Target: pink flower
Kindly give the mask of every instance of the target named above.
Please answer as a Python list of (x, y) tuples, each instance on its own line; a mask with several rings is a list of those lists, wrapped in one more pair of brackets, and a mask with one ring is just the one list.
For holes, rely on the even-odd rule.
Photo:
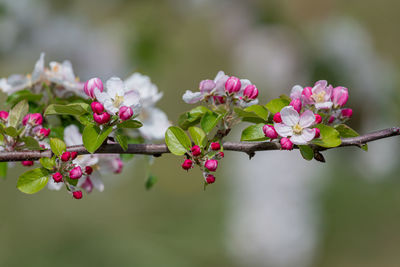
[(276, 112), (278, 113), (275, 113), (273, 117), (273, 121), (277, 123), (281, 123), (282, 121), (281, 115), (280, 112)]
[(39, 135), (44, 137), (48, 137), (51, 131), (50, 129), (42, 128), (39, 130)]
[(322, 117), (318, 114), (314, 114), (315, 118), (315, 124), (318, 124), (322, 122)]
[(353, 114), (353, 110), (349, 108), (345, 108), (347, 109), (342, 109), (341, 112), (341, 116), (345, 118), (351, 118)]
[(251, 85), (247, 85), (244, 90), (243, 95), (245, 98), (252, 99), (256, 99), (258, 96), (258, 92), (259, 94), (258, 90), (255, 85), (249, 84)]
[(83, 191), (75, 191), (72, 193), (74, 198), (77, 199), (81, 199), (83, 195), (82, 192)]
[(9, 113), (6, 111), (0, 111), (0, 119), (4, 121), (6, 121), (8, 119)]
[(201, 155), (201, 148), (197, 145), (193, 146), (191, 149), (192, 155), (196, 157), (200, 155)]
[(181, 164), (183, 165), (181, 165), (184, 170), (190, 170), (188, 169), (192, 168), (193, 163), (192, 160), (188, 159), (187, 159)]
[(121, 173), (123, 169), (124, 164), (122, 160), (118, 157), (117, 157), (113, 159), (112, 164), (112, 165), (114, 169), (114, 173), (117, 174)]
[(20, 163), (24, 166), (28, 167), (34, 165), (34, 162), (32, 161), (23, 161)]
[(273, 126), (267, 124), (263, 126), (263, 131), (266, 137), (273, 139), (276, 139), (278, 136), (278, 134)]
[(318, 128), (314, 128), (315, 132), (315, 138), (319, 138), (320, 136), (320, 129)]
[(280, 142), (282, 149), (287, 150), (292, 150), (293, 148), (293, 144), (290, 140), (289, 138), (284, 137), (282, 138), (281, 138)]
[(220, 150), (221, 147), (219, 143), (217, 142), (212, 142), (210, 146), (212, 150), (217, 151), (215, 150)]
[(71, 179), (77, 179), (81, 178), (83, 174), (80, 166), (76, 166), (78, 167), (74, 167), (71, 171), (70, 169), (69, 175)]
[(39, 113), (34, 113), (32, 114), (28, 114), (23, 118), (22, 123), (25, 127), (28, 123), (29, 124), (33, 126), (41, 125), (43, 122), (43, 118), (41, 114)]
[(323, 80), (319, 81), (317, 81), (312, 89), (312, 93), (311, 97), (314, 102), (315, 107), (318, 109), (329, 109), (331, 108), (333, 104), (331, 101), (332, 90), (332, 86), (330, 84), (328, 87), (327, 81)]
[(93, 115), (94, 121), (98, 123), (99, 124), (104, 124), (108, 122), (109, 122), (110, 118), (110, 114), (106, 113), (108, 112), (104, 112), (100, 114), (94, 113)]
[(300, 99), (301, 98), (296, 98), (298, 99), (294, 99), (290, 102), (290, 106), (292, 106), (299, 114), (300, 112), (302, 107), (302, 103)]
[(84, 91), (90, 98), (94, 99), (95, 97), (95, 93), (94, 93), (96, 88), (101, 92), (103, 92), (103, 84), (100, 78), (93, 78), (85, 82), (84, 87)]
[(347, 88), (339, 86), (340, 87), (335, 87), (332, 92), (332, 100), (334, 107), (338, 108), (339, 107), (343, 107), (347, 102), (349, 96)]
[(94, 113), (100, 114), (104, 112), (104, 107), (101, 103), (97, 102), (96, 103), (95, 101), (91, 103), (91, 108)]
[(121, 108), (120, 106), (119, 113), (119, 118), (123, 121), (125, 121), (131, 118), (133, 114), (133, 112), (132, 108), (126, 106), (122, 106)]
[(52, 177), (55, 183), (57, 183), (62, 182), (62, 178), (63, 178), (61, 173), (59, 172), (57, 172), (53, 174)]
[(229, 93), (230, 94), (236, 93), (240, 91), (241, 87), (241, 83), (240, 79), (234, 76), (230, 76), (232, 77), (229, 77), (225, 84), (225, 91)]
[(314, 114), (311, 110), (307, 110), (300, 115), (292, 106), (285, 106), (281, 111), (282, 123), (275, 123), (274, 126), (276, 131), (280, 136), (285, 137), (290, 137), (290, 141), (295, 144), (300, 145), (306, 144), (314, 138), (315, 134), (314, 130), (309, 128), (315, 122), (315, 118)]
[(313, 103), (312, 94), (312, 87), (305, 87), (302, 92), (301, 98), (304, 104), (311, 104)]
[(210, 160), (206, 160), (205, 165), (204, 165), (206, 169), (208, 169), (210, 171), (216, 171), (216, 170), (218, 166), (218, 161), (214, 159), (208, 159)]
[(215, 182), (215, 176), (210, 174), (207, 174), (205, 180), (207, 184), (211, 184)]
[(67, 152), (62, 153), (61, 158), (62, 161), (65, 162), (69, 161), (71, 157), (71, 153), (69, 151), (65, 151)]
[(216, 87), (216, 83), (212, 80), (202, 80), (199, 85), (199, 89), (201, 93), (209, 93)]

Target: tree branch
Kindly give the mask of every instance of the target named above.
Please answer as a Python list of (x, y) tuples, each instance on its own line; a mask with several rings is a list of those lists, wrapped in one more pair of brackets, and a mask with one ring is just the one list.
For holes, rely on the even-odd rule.
[[(132, 144), (128, 145), (128, 149), (125, 152), (118, 143), (107, 144), (103, 144), (94, 154), (139, 154), (152, 155), (156, 157), (160, 156), (165, 153), (170, 153), (166, 145), (164, 144)], [(229, 151), (243, 152), (247, 154), (251, 157), (255, 155), (255, 151), (281, 150), (281, 145), (277, 142), (224, 142), (223, 144), (224, 150)], [(356, 137), (348, 138), (343, 138), (340, 147), (351, 146), (355, 146), (360, 147), (366, 143), (381, 139), (400, 135), (400, 127), (393, 127), (386, 129), (377, 131)], [(46, 150), (42, 151), (26, 151), (4, 152), (0, 152), (0, 162), (18, 161), (33, 160), (37, 160), (43, 157), (52, 157), (52, 153), (51, 150)], [(90, 153), (84, 148), (83, 144), (78, 146), (72, 146), (67, 148), (68, 151), (75, 151), (81, 155)], [(319, 151), (323, 151), (329, 149), (318, 146), (313, 146), (314, 150)]]

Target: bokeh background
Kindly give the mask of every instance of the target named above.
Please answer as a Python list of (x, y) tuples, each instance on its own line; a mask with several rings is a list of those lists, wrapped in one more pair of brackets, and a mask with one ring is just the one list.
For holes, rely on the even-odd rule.
[[(35, 195), (25, 195), (16, 190), (16, 180), (23, 168), (14, 168), (0, 185), (0, 266), (270, 266), (274, 267), (343, 266), (400, 266), (400, 182), (399, 139), (393, 138), (370, 144), (368, 154), (356, 148), (346, 148), (325, 152), (326, 164), (303, 161), (298, 152), (260, 152), (250, 162), (245, 155), (228, 153), (217, 173), (217, 183), (203, 191), (201, 175), (196, 169), (188, 173), (181, 170), (178, 159), (169, 155), (156, 159), (151, 167), (144, 158), (138, 156), (124, 171), (122, 175), (105, 177), (106, 190), (102, 193), (95, 192), (80, 201), (72, 200), (69, 194), (45, 190)], [(318, 79), (327, 79), (331, 84), (348, 86), (350, 94), (349, 104), (355, 111), (351, 126), (361, 132), (399, 125), (400, 111), (399, 69), (400, 57), (399, 11), (400, 2), (395, 0), (373, 1), (326, 0), (276, 1), (151, 0), (139, 1), (117, 0), (64, 1), (58, 0), (0, 0), (0, 76), (30, 72), (41, 51), (46, 53), (46, 61), (71, 59), (76, 74), (83, 80), (96, 76), (106, 79), (114, 75), (125, 78), (136, 70), (149, 76), (165, 95), (158, 105), (167, 113), (172, 123), (176, 123), (179, 114), (191, 108), (180, 99), (186, 89), (197, 89), (199, 80), (214, 77), (218, 70), (250, 79), (259, 89), (262, 102), (289, 91), (294, 84), (311, 85)], [(158, 176), (158, 183), (148, 192), (143, 186), (148, 171)], [(240, 128), (229, 138), (237, 140)]]

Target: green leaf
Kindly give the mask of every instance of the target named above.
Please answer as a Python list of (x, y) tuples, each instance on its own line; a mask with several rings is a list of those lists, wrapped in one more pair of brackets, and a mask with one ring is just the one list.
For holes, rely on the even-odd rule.
[(207, 134), (213, 130), (221, 119), (224, 117), (214, 112), (208, 112), (206, 113), (205, 113), (200, 122), (201, 127)]
[(31, 150), (42, 150), (42, 149), (39, 144), (37, 140), (30, 136), (28, 136), (21, 139), (24, 141), (26, 147)]
[(48, 181), (49, 175), (49, 171), (44, 168), (35, 168), (37, 169), (30, 170), (26, 172), (20, 176), (17, 183), (17, 187), (20, 191), (24, 193), (31, 194), (35, 193), (39, 191), (45, 187)]
[(49, 158), (48, 158), (44, 157), (46, 158), (40, 158), (40, 160), (39, 161), (42, 166), (43, 167), (49, 170), (53, 170), (55, 166), (56, 162), (55, 161), (55, 157)]
[(26, 100), (23, 100), (15, 105), (11, 110), (9, 114), (9, 118), (8, 118), (10, 127), (11, 126), (14, 127), (18, 126), (21, 122), (22, 118), (28, 113), (29, 107), (29, 106)]
[(260, 141), (267, 140), (263, 131), (263, 126), (266, 124), (261, 123), (260, 124), (252, 125), (246, 128), (242, 131), (241, 140), (242, 141)]
[(143, 126), (143, 125), (140, 121), (134, 120), (128, 120), (126, 121), (125, 121), (117, 125), (118, 128), (139, 128)]
[(8, 163), (6, 162), (0, 162), (0, 178), (5, 179), (7, 175), (8, 165)]
[(56, 156), (60, 156), (62, 153), (66, 151), (66, 145), (61, 139), (55, 138), (50, 138), (50, 146), (52, 151)]
[(95, 124), (93, 117), (93, 114), (84, 114), (86, 115), (77, 116), (78, 121), (82, 124), (84, 125)]
[(89, 104), (85, 103), (81, 102), (83, 103), (73, 103), (65, 105), (55, 104), (49, 105), (46, 110), (44, 114), (45, 116), (50, 115), (62, 115), (60, 114), (69, 115), (80, 116), (85, 114), (89, 112), (90, 108)]
[(205, 132), (200, 128), (196, 127), (189, 127), (189, 132), (192, 139), (195, 144), (203, 148), (205, 146), (206, 136)]
[(203, 106), (199, 106), (189, 111), (188, 120), (191, 121), (197, 120), (197, 119), (202, 117), (205, 114), (210, 111), (209, 109)]
[(310, 146), (306, 145), (299, 145), (299, 149), (301, 154), (303, 158), (309, 161), (313, 159), (314, 155), (314, 151), (313, 150)]
[(125, 152), (128, 148), (128, 139), (125, 135), (117, 134), (116, 133), (115, 138), (120, 145)]
[(312, 143), (320, 146), (328, 148), (331, 147), (336, 147), (340, 145), (341, 143), (339, 132), (332, 127), (324, 125), (325, 124), (318, 124), (316, 127), (320, 129), (320, 138), (316, 139), (313, 140)]
[(159, 179), (155, 176), (151, 174), (147, 177), (145, 184), (146, 189), (149, 190), (155, 185), (158, 180)]
[(4, 130), (6, 134), (12, 137), (16, 137), (18, 136), (18, 132), (17, 131), (14, 127), (11, 126), (4, 129)]
[(35, 94), (33, 93), (29, 90), (23, 90), (16, 92), (8, 96), (6, 103), (12, 106), (13, 105), (18, 102), (25, 100), (33, 102), (36, 102), (40, 100), (44, 96), (41, 94)]
[(190, 150), (191, 146), (191, 142), (189, 138), (184, 131), (180, 128), (175, 126), (170, 126), (167, 130), (165, 134), (165, 141), (167, 145), (169, 150), (175, 155), (182, 155), (186, 153), (186, 151)]
[(268, 119), (269, 112), (268, 111), (264, 106), (258, 105), (253, 105), (244, 109), (245, 112), (255, 113), (254, 114), (265, 121)]
[(202, 117), (205, 113), (209, 112), (211, 111), (207, 108), (203, 106), (198, 106), (190, 111), (180, 115), (179, 119), (178, 120), (178, 124), (182, 129), (186, 130), (191, 126), (197, 125), (200, 121)]
[(87, 125), (84, 129), (82, 136), (84, 146), (90, 153), (94, 153), (102, 144), (106, 139), (108, 136), (112, 131), (112, 127), (107, 127), (102, 130), (97, 126), (95, 125)]
[(264, 106), (270, 111), (270, 112), (274, 114), (281, 111), (283, 107), (287, 106), (290, 104), (289, 100), (282, 98), (277, 98), (279, 99), (274, 99), (272, 100)]

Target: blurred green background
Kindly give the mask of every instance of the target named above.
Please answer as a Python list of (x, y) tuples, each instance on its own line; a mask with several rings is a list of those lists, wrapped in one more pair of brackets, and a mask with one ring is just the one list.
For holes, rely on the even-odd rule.
[[(348, 104), (356, 110), (351, 125), (360, 132), (399, 125), (400, 111), (400, 93), (398, 86), (400, 51), (399, 16), (400, 2), (394, 0), (380, 1), (319, 1), (313, 0), (291, 1), (239, 1), (185, 0), (107, 1), (1, 0), (0, 5), (0, 76), (30, 72), (41, 51), (46, 52), (47, 61), (71, 59), (76, 74), (83, 80), (96, 76), (106, 79), (113, 75), (125, 78), (135, 70), (147, 74), (165, 95), (158, 104), (174, 124), (179, 114), (191, 108), (180, 99), (185, 90), (195, 90), (200, 80), (213, 77), (219, 70), (252, 80), (259, 88), (261, 101), (286, 93), (297, 83), (308, 85), (319, 79), (328, 79), (331, 84), (349, 87), (351, 99)], [(370, 144), (368, 154), (353, 147), (325, 153), (328, 163), (315, 169), (298, 155), (295, 161), (288, 159), (288, 166), (305, 169), (303, 175), (312, 177), (310, 205), (316, 218), (314, 236), (308, 237), (314, 245), (298, 258), (289, 259), (301, 245), (301, 240), (275, 253), (285, 255), (286, 261), (277, 261), (264, 255), (262, 246), (257, 248), (256, 257), (245, 254), (240, 247), (256, 248), (251, 239), (233, 237), (231, 213), (241, 214), (235, 206), (236, 193), (243, 183), (258, 183), (251, 175), (234, 174), (236, 169), (246, 170), (248, 157), (227, 155), (217, 173), (217, 182), (203, 192), (201, 174), (196, 170), (186, 173), (180, 169), (180, 160), (167, 154), (157, 159), (150, 169), (159, 181), (149, 192), (144, 189), (146, 160), (139, 156), (120, 175), (105, 177), (106, 190), (102, 193), (95, 192), (80, 201), (73, 200), (64, 192), (43, 191), (35, 195), (24, 195), (16, 189), (16, 179), (23, 169), (15, 167), (0, 185), (0, 266), (353, 266), (399, 266), (400, 258), (400, 188), (399, 141), (395, 138)], [(283, 177), (269, 177), (267, 173), (275, 165), (259, 164), (260, 177), (272, 181)], [(273, 210), (271, 218), (300, 207), (294, 206)], [(269, 162), (275, 152), (257, 154)], [(260, 228), (260, 238), (271, 230), (266, 226)], [(252, 212), (262, 215), (254, 206)], [(252, 224), (240, 226), (252, 228)], [(277, 244), (281, 235), (277, 232)], [(297, 228), (294, 220), (291, 227)]]

